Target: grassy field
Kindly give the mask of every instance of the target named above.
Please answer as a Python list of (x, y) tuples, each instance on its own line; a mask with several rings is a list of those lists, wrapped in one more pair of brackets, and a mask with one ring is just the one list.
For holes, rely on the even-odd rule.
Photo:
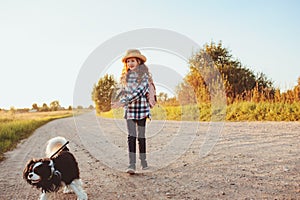
[(19, 141), (28, 137), (39, 127), (45, 124), (50, 121), (61, 118), (73, 116), (73, 111), (63, 111), (49, 112), (27, 113), (17, 113), (1, 111), (0, 114), (0, 161), (4, 159), (3, 154), (8, 151), (13, 149), (17, 145)]

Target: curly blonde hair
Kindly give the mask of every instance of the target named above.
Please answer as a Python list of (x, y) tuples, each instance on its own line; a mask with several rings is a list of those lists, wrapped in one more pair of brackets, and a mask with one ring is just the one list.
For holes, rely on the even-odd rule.
[[(153, 82), (152, 76), (150, 72), (149, 73), (149, 69), (144, 63), (141, 59), (137, 58), (134, 58), (137, 60), (138, 64), (137, 70), (136, 71), (138, 75), (138, 83), (140, 83), (144, 74), (147, 74), (148, 76), (148, 80), (150, 83)], [(127, 80), (128, 72), (130, 71), (129, 67), (128, 67), (126, 62), (124, 62), (124, 67), (123, 67), (121, 76), (120, 81), (123, 86), (125, 86), (127, 84)]]

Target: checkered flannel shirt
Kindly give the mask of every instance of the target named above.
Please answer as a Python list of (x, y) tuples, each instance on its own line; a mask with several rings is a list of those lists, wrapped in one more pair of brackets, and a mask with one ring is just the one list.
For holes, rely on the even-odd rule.
[(148, 91), (149, 93), (148, 75), (144, 74), (140, 83), (139, 84), (137, 78), (138, 74), (135, 72), (128, 72), (127, 83), (126, 87), (123, 89), (124, 95), (120, 102), (125, 104), (124, 117), (126, 119), (138, 119), (149, 118), (151, 117), (150, 110), (150, 106), (147, 99), (146, 94)]

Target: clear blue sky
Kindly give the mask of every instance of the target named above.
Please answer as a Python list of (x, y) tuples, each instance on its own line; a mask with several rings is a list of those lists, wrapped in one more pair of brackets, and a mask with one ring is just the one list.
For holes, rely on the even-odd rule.
[(274, 81), (274, 85), (282, 90), (291, 88), (295, 85), (300, 74), (300, 65), (298, 59), (300, 55), (299, 47), (300, 43), (300, 1), (285, 0), (247, 1), (230, 0), (198, 1), (157, 1), (140, 1), (136, 0), (118, 1), (86, 1), (68, 0), (52, 1), (14, 0), (10, 1), (0, 0), (0, 65), (1, 69), (0, 90), (0, 108), (8, 109), (12, 106), (17, 108), (30, 107), (34, 103), (41, 105), (58, 99), (61, 105), (66, 107), (73, 104), (73, 94), (75, 82), (82, 65), (93, 50), (112, 37), (124, 32), (142, 28), (158, 28), (172, 30), (191, 38), (201, 46), (211, 41), (217, 42), (222, 40), (225, 47), (230, 49), (232, 54), (241, 61), (243, 65), (257, 72), (262, 72)]

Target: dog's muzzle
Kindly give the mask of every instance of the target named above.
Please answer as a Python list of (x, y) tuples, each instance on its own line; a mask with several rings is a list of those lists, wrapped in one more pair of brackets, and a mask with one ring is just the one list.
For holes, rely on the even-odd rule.
[(27, 179), (31, 181), (32, 183), (36, 183), (40, 181), (40, 179), (41, 179), (39, 175), (35, 174), (34, 172), (30, 172), (27, 177)]

